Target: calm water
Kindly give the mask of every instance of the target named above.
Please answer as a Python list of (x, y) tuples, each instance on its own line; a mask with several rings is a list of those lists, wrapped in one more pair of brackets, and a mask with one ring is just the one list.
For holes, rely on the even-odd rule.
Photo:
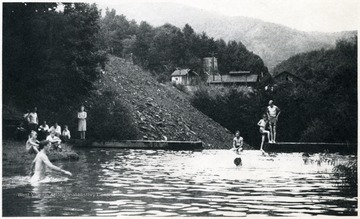
[[(73, 175), (71, 178), (52, 172), (47, 182), (34, 186), (27, 183), (27, 176), (3, 177), (3, 216), (154, 216), (298, 216), (323, 215), (357, 215), (357, 197), (346, 196), (339, 186), (339, 181), (334, 178), (331, 165), (326, 163), (319, 165), (309, 162), (305, 164), (300, 153), (281, 153), (264, 156), (258, 151), (246, 151), (241, 155), (243, 162), (243, 167), (235, 167), (233, 161), (236, 155), (228, 150), (205, 150), (201, 152), (181, 151), (123, 150), (113, 149), (109, 150), (93, 149), (95, 150), (79, 150), (81, 157), (80, 161), (72, 162), (56, 162), (55, 164), (71, 171)], [(334, 155), (339, 163), (343, 162), (348, 159), (357, 159), (353, 156)], [(319, 155), (314, 155), (310, 160), (315, 160)]]

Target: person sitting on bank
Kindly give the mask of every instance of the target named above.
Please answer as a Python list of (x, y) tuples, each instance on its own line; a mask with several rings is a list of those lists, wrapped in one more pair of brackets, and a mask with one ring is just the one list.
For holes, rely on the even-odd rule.
[(46, 168), (47, 167), (54, 170), (61, 172), (67, 175), (72, 176), (72, 174), (68, 171), (66, 171), (56, 166), (51, 163), (47, 156), (47, 152), (51, 149), (51, 144), (48, 140), (44, 140), (40, 142), (39, 147), (40, 152), (36, 155), (35, 159), (32, 161), (31, 168), (32, 176), (30, 180), (31, 183), (35, 183), (40, 181), (44, 179), (45, 178)]
[(47, 135), (48, 136), (50, 128), (49, 130), (49, 126), (48, 126), (46, 121), (44, 120), (42, 124), (40, 125), (38, 129), (39, 133), (39, 139), (42, 140), (46, 139)]
[(60, 137), (61, 135), (61, 128), (56, 121), (52, 127), (51, 125), (51, 128), (49, 130), (50, 134), (51, 132), (55, 132), (55, 136)]
[(61, 136), (62, 141), (67, 142), (65, 141), (69, 141), (71, 137), (70, 132), (67, 125), (66, 126), (65, 124), (64, 129)]
[(45, 139), (51, 143), (52, 149), (62, 151), (62, 148), (60, 144), (61, 143), (61, 139), (58, 137), (57, 137), (55, 132), (53, 130), (48, 137)]
[(262, 118), (257, 124), (257, 125), (261, 127), (260, 128), (259, 130), (262, 136), (262, 140), (260, 150), (263, 151), (263, 146), (265, 141), (265, 137), (267, 134), (269, 144), (270, 142), (270, 133), (269, 131), (264, 128), (266, 128), (267, 120), (267, 116), (264, 114)]
[(235, 138), (234, 136), (233, 143), (233, 150), (236, 150), (234, 151), (239, 152), (243, 150), (242, 145), (243, 147), (243, 139), (240, 135), (240, 131), (236, 131)]
[(28, 135), (27, 134), (27, 129), (26, 129), (23, 121), (21, 121), (19, 125), (17, 127), (15, 131), (15, 138), (18, 140), (24, 140), (26, 139)]
[(39, 151), (38, 146), (39, 148), (39, 141), (37, 139), (37, 133), (35, 131), (31, 131), (30, 136), (29, 134), (29, 138), (26, 143), (26, 151), (30, 154), (36, 153), (36, 155)]

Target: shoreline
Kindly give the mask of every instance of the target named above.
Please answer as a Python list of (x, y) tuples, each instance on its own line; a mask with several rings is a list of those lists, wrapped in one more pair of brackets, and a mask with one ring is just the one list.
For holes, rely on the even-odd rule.
[[(32, 161), (36, 155), (34, 154), (29, 154), (25, 149), (25, 145), (26, 141), (8, 140), (2, 140), (2, 172), (3, 170), (2, 176), (25, 175), (26, 176)], [(62, 152), (52, 151), (48, 153), (49, 160), (52, 162), (61, 161), (76, 161), (80, 158), (78, 154), (73, 149), (71, 144), (66, 143), (62, 143), (63, 150)]]

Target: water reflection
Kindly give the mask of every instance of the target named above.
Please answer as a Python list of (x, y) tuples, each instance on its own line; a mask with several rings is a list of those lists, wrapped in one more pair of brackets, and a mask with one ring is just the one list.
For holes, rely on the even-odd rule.
[[(273, 154), (263, 156), (259, 151), (246, 151), (241, 155), (243, 164), (240, 168), (233, 164), (235, 155), (228, 151), (220, 150), (209, 150), (200, 152), (182, 151), (122, 150), (81, 150), (82, 156), (79, 162), (68, 162), (62, 163), (65, 169), (70, 169), (74, 176), (67, 181), (45, 183), (37, 187), (23, 186), (12, 188), (3, 185), (4, 197), (12, 202), (23, 201), (9, 192), (11, 188), (17, 192), (25, 192), (30, 189), (33, 194), (48, 194), (47, 196), (32, 198), (23, 203), (27, 208), (10, 207), (19, 215), (60, 216), (70, 215), (129, 216), (244, 216), (251, 215), (290, 216), (319, 215), (357, 215), (357, 197), (346, 197), (337, 186), (338, 180), (333, 176), (332, 171), (333, 166), (328, 162), (324, 162), (320, 165), (305, 161), (301, 153)], [(339, 163), (356, 158), (342, 155), (334, 155)], [(10, 208), (8, 204), (4, 204), (3, 208)]]

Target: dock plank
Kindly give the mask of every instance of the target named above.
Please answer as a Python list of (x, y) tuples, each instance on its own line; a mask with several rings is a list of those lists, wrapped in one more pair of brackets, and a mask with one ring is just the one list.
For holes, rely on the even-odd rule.
[(337, 143), (315, 142), (278, 142), (276, 143), (266, 143), (264, 147), (264, 150), (268, 151), (277, 152), (314, 152), (312, 153), (321, 152), (330, 152), (335, 153), (337, 152), (342, 153), (353, 154), (357, 154), (357, 144), (355, 143)]
[(77, 147), (100, 148), (107, 148), (140, 149), (154, 149), (175, 150), (203, 150), (203, 143), (200, 141), (167, 141), (135, 140), (113, 141), (88, 141), (74, 140), (74, 146)]

